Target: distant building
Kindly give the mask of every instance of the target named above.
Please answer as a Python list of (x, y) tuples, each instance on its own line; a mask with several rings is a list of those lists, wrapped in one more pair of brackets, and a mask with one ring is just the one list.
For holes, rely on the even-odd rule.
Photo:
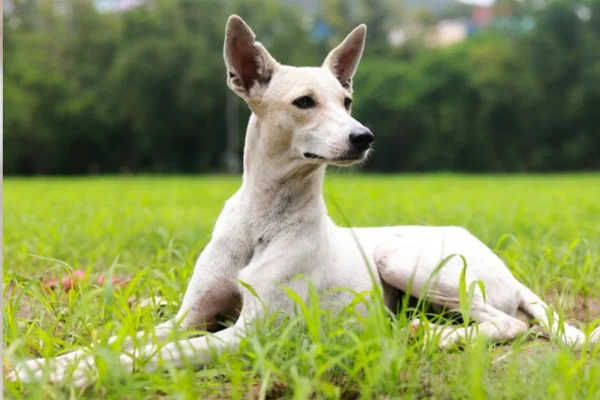
[(424, 39), (425, 45), (429, 47), (444, 47), (463, 42), (468, 37), (468, 22), (461, 20), (441, 20), (426, 32)]
[(472, 19), (473, 23), (477, 26), (484, 26), (490, 24), (494, 18), (494, 8), (488, 7), (474, 6), (472, 12)]
[(406, 31), (400, 28), (396, 28), (396, 29), (391, 30), (388, 35), (388, 41), (391, 46), (396, 47), (402, 46), (407, 42), (408, 38)]

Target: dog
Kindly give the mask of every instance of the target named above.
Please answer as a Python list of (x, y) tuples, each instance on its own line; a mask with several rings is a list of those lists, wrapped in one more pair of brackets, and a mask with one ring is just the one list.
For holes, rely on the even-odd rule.
[[(310, 284), (322, 295), (322, 305), (335, 311), (352, 303), (354, 293), (380, 289), (387, 307), (393, 308), (401, 292), (425, 299), (440, 310), (460, 310), (461, 275), (466, 287), (475, 286), (470, 306), (470, 315), (475, 324), (461, 327), (412, 321), (410, 329), (424, 328), (439, 333), (439, 347), (449, 347), (474, 334), (492, 341), (510, 340), (528, 330), (528, 325), (517, 317), (518, 312), (570, 346), (580, 348), (586, 342), (586, 335), (574, 326), (560, 323), (557, 315), (534, 293), (518, 281), (495, 253), (465, 229), (458, 227), (405, 226), (369, 228), (343, 228), (336, 226), (328, 216), (321, 191), (327, 165), (348, 166), (364, 161), (370, 152), (375, 135), (352, 116), (352, 81), (364, 49), (367, 26), (360, 25), (329, 53), (321, 67), (293, 67), (279, 64), (255, 38), (255, 34), (239, 16), (231, 15), (226, 24), (224, 51), (228, 87), (245, 101), (252, 112), (245, 137), (243, 182), (240, 188), (226, 203), (215, 225), (210, 242), (200, 255), (176, 317), (156, 327), (153, 335), (159, 340), (168, 339), (173, 332), (202, 327), (210, 331), (219, 330), (218, 314), (238, 315), (234, 324), (213, 334), (173, 341), (161, 347), (150, 343), (135, 351), (135, 356), (149, 358), (144, 367), (148, 372), (159, 368), (159, 360), (166, 360), (181, 368), (186, 360), (196, 366), (206, 365), (214, 353), (237, 348), (248, 327), (272, 312), (294, 312), (294, 302), (280, 287), (285, 285), (307, 301)], [(18, 364), (7, 379), (28, 381), (41, 379), (47, 368), (51, 382), (63, 382), (69, 375), (74, 386), (86, 385), (93, 378), (96, 368), (87, 348), (52, 359), (29, 360)], [(134, 371), (134, 356), (123, 354), (119, 360), (126, 369)], [(587, 340), (594, 343), (600, 340), (600, 327)], [(134, 338), (124, 340), (123, 349), (133, 349)], [(137, 339), (147, 338), (147, 332), (138, 332)], [(331, 291), (335, 288), (348, 288), (349, 292)]]

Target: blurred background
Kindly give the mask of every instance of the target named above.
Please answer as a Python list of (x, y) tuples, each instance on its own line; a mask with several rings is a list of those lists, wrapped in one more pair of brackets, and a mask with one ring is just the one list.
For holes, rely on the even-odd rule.
[(365, 22), (369, 27), (366, 51), (355, 81), (354, 115), (376, 134), (376, 153), (362, 170), (384, 172), (421, 171), (500, 172), (576, 171), (600, 170), (600, 0), (301, 0), (4, 0), (4, 174), (49, 174), (206, 173), (239, 172), (248, 108), (226, 88), (222, 51), (225, 22), (230, 13), (240, 14), (252, 27), (259, 39), (282, 64), (319, 65), (327, 54), (355, 25)]

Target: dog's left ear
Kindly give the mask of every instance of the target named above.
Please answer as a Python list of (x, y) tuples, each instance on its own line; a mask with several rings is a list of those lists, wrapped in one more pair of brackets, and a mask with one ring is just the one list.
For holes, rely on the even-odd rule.
[(367, 28), (365, 24), (361, 24), (356, 28), (345, 38), (343, 42), (329, 53), (322, 67), (328, 67), (334, 75), (345, 89), (352, 92), (352, 79), (356, 71), (364, 49), (366, 37)]

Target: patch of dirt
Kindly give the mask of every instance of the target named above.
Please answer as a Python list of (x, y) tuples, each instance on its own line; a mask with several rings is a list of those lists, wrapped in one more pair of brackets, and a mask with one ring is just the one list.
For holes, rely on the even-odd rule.
[(545, 357), (549, 353), (553, 352), (554, 345), (546, 340), (537, 340), (530, 342), (526, 345), (519, 347), (516, 353), (512, 345), (511, 344), (499, 345), (494, 348), (494, 358), (492, 362), (492, 368), (502, 368), (504, 364), (516, 356), (522, 361), (531, 362), (539, 361)]
[[(283, 382), (277, 381), (273, 383), (267, 389), (265, 395), (265, 399), (275, 399), (284, 398), (288, 390), (288, 386)], [(262, 389), (260, 384), (254, 385), (252, 393), (247, 397), (250, 399), (259, 399), (261, 390)]]
[(600, 297), (585, 296), (579, 295), (560, 296), (555, 293), (552, 293), (545, 296), (544, 300), (558, 309), (564, 309), (567, 318), (580, 322), (589, 322), (600, 319)]

